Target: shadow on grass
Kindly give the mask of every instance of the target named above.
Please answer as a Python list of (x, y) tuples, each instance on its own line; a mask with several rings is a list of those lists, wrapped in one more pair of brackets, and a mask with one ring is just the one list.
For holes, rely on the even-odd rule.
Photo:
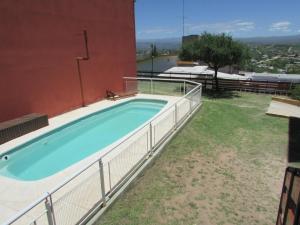
[(221, 91), (205, 90), (207, 91), (203, 92), (203, 96), (204, 96), (209, 99), (228, 99), (239, 98), (241, 97), (237, 91), (219, 90)]

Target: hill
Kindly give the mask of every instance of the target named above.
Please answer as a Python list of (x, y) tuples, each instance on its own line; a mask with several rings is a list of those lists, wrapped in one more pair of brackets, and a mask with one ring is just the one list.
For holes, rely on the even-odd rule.
[(260, 37), (242, 38), (238, 38), (239, 41), (250, 44), (280, 44), (287, 45), (296, 44), (300, 44), (300, 35), (294, 35), (292, 36), (278, 36), (264, 37)]
[(154, 43), (155, 43), (157, 48), (160, 49), (165, 49), (176, 50), (180, 48), (181, 46), (181, 38), (166, 38), (164, 39), (149, 39), (137, 40), (137, 49), (140, 50), (144, 50), (149, 49), (151, 44)]
[[(253, 44), (263, 45), (270, 44), (280, 44), (287, 45), (300, 44), (300, 35), (295, 35), (291, 36), (280, 36), (260, 37), (238, 38), (235, 39), (238, 40), (244, 43)], [(155, 43), (158, 49), (166, 49), (175, 50), (180, 48), (181, 46), (181, 40), (180, 36), (175, 38), (155, 39), (149, 39), (137, 40), (137, 49), (140, 50), (145, 50), (150, 48), (151, 43)]]

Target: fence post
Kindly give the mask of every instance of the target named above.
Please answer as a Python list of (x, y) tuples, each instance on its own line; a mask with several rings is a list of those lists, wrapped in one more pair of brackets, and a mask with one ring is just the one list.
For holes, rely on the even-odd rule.
[(174, 130), (178, 129), (177, 128), (178, 119), (177, 114), (178, 109), (177, 108), (177, 103), (175, 103), (175, 119)]
[(150, 84), (150, 93), (153, 94), (153, 81), (151, 77)]
[(190, 100), (189, 98), (189, 103), (190, 111), (190, 115), (192, 112), (192, 95)]
[(103, 203), (104, 208), (106, 205), (105, 187), (104, 176), (104, 172), (102, 158), (100, 158), (99, 163), (100, 180), (101, 186), (101, 192)]
[(184, 80), (184, 96), (186, 93), (186, 82)]
[(199, 94), (200, 92), (199, 99), (199, 105), (201, 103), (202, 97), (202, 93), (203, 89), (201, 84), (200, 90)]
[(149, 126), (150, 130), (149, 136), (150, 140), (150, 143), (149, 141), (150, 145), (150, 152), (149, 156), (152, 156), (153, 154), (153, 139), (152, 141), (153, 137), (152, 128), (152, 123), (151, 121)]
[(109, 180), (109, 184), (110, 192), (112, 188), (111, 181), (111, 173), (110, 164), (108, 161), (108, 166)]
[(54, 215), (53, 208), (51, 205), (53, 205), (50, 203), (52, 202), (48, 200), (48, 196), (45, 201), (45, 207), (47, 212), (47, 216), (48, 224), (51, 225), (55, 225)]

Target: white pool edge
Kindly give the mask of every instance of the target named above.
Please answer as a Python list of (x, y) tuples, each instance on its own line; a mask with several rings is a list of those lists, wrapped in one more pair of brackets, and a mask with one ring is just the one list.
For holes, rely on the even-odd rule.
[[(78, 162), (48, 177), (33, 181), (18, 180), (0, 175), (0, 181), (1, 185), (0, 190), (0, 209), (1, 213), (0, 224), (27, 206), (31, 203), (52, 190), (57, 187), (57, 184), (66, 182), (75, 175), (77, 171), (81, 171), (87, 165), (92, 163), (121, 143), (155, 117), (155, 115), (140, 126), (117, 141), (85, 158)], [(156, 115), (160, 114), (162, 112), (177, 101), (181, 97), (154, 95), (138, 94), (136, 96), (115, 101), (105, 100), (63, 114), (50, 119), (49, 126), (20, 137), (1, 146), (2, 154), (5, 153), (3, 150), (9, 151), (14, 148), (60, 127), (101, 110), (135, 99), (145, 99), (164, 100), (168, 102)], [(5, 217), (2, 222), (2, 216)], [(25, 201), (22, 201), (22, 196)], [(24, 199), (24, 193), (26, 196)]]
[[(157, 130), (158, 134), (158, 135), (162, 132), (169, 132), (164, 134), (167, 136), (158, 136), (158, 141), (155, 142), (155, 136), (154, 139), (154, 149), (156, 149), (161, 145), (163, 145), (170, 135), (172, 135), (176, 131), (176, 127), (180, 127), (182, 125), (186, 123), (186, 117), (190, 117), (201, 104), (201, 98), (202, 86), (201, 84), (184, 80), (177, 80), (184, 84), (184, 93), (186, 93), (184, 96), (178, 97), (159, 95), (147, 95), (145, 96), (150, 96), (150, 99), (155, 99), (156, 97), (160, 100), (164, 100), (165, 97), (171, 98), (174, 100), (174, 104), (171, 103), (171, 108), (165, 107), (165, 114), (157, 113), (163, 116), (163, 123), (156, 124), (159, 125)], [(37, 204), (39, 204), (39, 208), (40, 206), (41, 200), (36, 201), (19, 212), (6, 223), (10, 224), (14, 223), (13, 222), (25, 217), (29, 216), (31, 215), (27, 215), (30, 209), (36, 208)], [(98, 165), (97, 170), (97, 177), (96, 177), (99, 183), (99, 177), (98, 179), (99, 173), (99, 165), (97, 164), (100, 164), (100, 172), (101, 182), (102, 196), (106, 196), (106, 193), (110, 193), (103, 190), (102, 185), (102, 180), (103, 180), (103, 184), (107, 185), (107, 176), (105, 179), (105, 174), (101, 174), (101, 170), (103, 171), (103, 163), (102, 157), (97, 156), (98, 159), (91, 164), (92, 165)], [(53, 189), (45, 188), (48, 190), (53, 190), (49, 193), (44, 195), (45, 204), (47, 205), (47, 201), (50, 200), (52, 207), (53, 207), (51, 196), (56, 193), (56, 191), (60, 189), (60, 187), (64, 187), (65, 188), (67, 186), (67, 191), (70, 186), (70, 185), (63, 185), (68, 183), (69, 182), (63, 183), (61, 181), (56, 181), (55, 189)], [(145, 127), (141, 127), (136, 134), (138, 134), (138, 141), (142, 136), (140, 137), (139, 137), (143, 130), (145, 128), (148, 130), (150, 129), (150, 147), (151, 145), (152, 147), (151, 140), (152, 140), (151, 135), (153, 120), (157, 118), (155, 116), (151, 118), (153, 119), (148, 120), (150, 127), (145, 126)], [(151, 155), (153, 151), (153, 149), (151, 146), (150, 151), (147, 146), (146, 149), (147, 154), (143, 156), (143, 158), (142, 162), (141, 161), (133, 167), (131, 168), (135, 170), (137, 168), (136, 166), (140, 165), (145, 162), (145, 160), (149, 157), (149, 153)], [(128, 144), (130, 142), (132, 142), (132, 144), (138, 144), (136, 140), (131, 140), (134, 138), (127, 138), (128, 141), (123, 143), (125, 144), (120, 146), (124, 151), (122, 149), (121, 151), (123, 154), (126, 148), (130, 147), (131, 150), (131, 145), (129, 147)], [(187, 93), (186, 92), (185, 84), (187, 83), (192, 83), (193, 85), (197, 84), (195, 85), (197, 86)], [(145, 79), (150, 81), (152, 87), (152, 81), (156, 80), (158, 81), (163, 79), (140, 78), (127, 78), (130, 79), (139, 79), (145, 80)], [(141, 148), (138, 152), (136, 152), (126, 151), (130, 153), (129, 157), (135, 156), (135, 154), (139, 155), (142, 150)], [(90, 172), (91, 167), (86, 167), (86, 169), (78, 168), (76, 174), (77, 172), (78, 175), (82, 173), (79, 171), (84, 171), (89, 170)], [(171, 128), (169, 126), (168, 131), (165, 130), (165, 129), (167, 125), (165, 124), (166, 120), (169, 124), (171, 118), (171, 123), (174, 124)], [(77, 175), (73, 173), (71, 174), (64, 174), (66, 175), (70, 175), (70, 180), (76, 179)], [(125, 177), (125, 179), (121, 178), (121, 183), (125, 182), (127, 178), (128, 173)], [(117, 152), (111, 150), (118, 150), (116, 149), (110, 149), (110, 153), (114, 154)], [(64, 220), (67, 219), (66, 214), (63, 214), (63, 223), (65, 222)], [(114, 187), (115, 188), (118, 188), (120, 184), (118, 182), (118, 185), (113, 187), (113, 189), (109, 189), (114, 191)], [(48, 208), (47, 214), (50, 213), (51, 215), (52, 210)], [(105, 201), (106, 197), (102, 198), (103, 204), (105, 204)], [(76, 205), (81, 203), (81, 200), (77, 201)], [(148, 147), (148, 131), (147, 132), (147, 145)], [(49, 224), (54, 224), (49, 221), (49, 214), (48, 216), (48, 220)], [(118, 154), (113, 157), (114, 158), (118, 158)], [(18, 196), (12, 196), (17, 199), (18, 199)], [(15, 207), (17, 202), (13, 202)], [(82, 111), (79, 115), (83, 116)], [(169, 109), (170, 109), (172, 114), (170, 115)], [(80, 177), (82, 178), (86, 177), (81, 175)], [(138, 149), (142, 146), (138, 145)], [(126, 161), (124, 165), (128, 165)], [(144, 98), (145, 95), (140, 95)], [(36, 184), (37, 186), (37, 182), (32, 182)], [(95, 193), (99, 193), (97, 187), (97, 192)], [(36, 199), (43, 199), (41, 198), (37, 198), (36, 196)], [(196, 101), (194, 98), (196, 95)], [(162, 117), (158, 117), (159, 120)], [(155, 132), (155, 126), (154, 128), (154, 134)], [(125, 156), (121, 155), (121, 158)], [(45, 189), (44, 185), (42, 189)], [(26, 183), (27, 186), (28, 182), (24, 182)], [(133, 136), (136, 138), (135, 134)], [(46, 199), (45, 198), (46, 196), (48, 198)], [(1, 209), (1, 205), (0, 206), (0, 211)], [(152, 89), (151, 87), (151, 91), (152, 93)], [(105, 184), (104, 180), (106, 180)], [(69, 207), (69, 209), (73, 209), (71, 208)], [(53, 217), (54, 219), (54, 215), (53, 213)], [(50, 214), (50, 218), (52, 217)], [(24, 197), (24, 195), (21, 196)], [(145, 133), (143, 136), (144, 137)], [(35, 219), (34, 222), (35, 224)], [(1, 204), (1, 200), (0, 203)]]

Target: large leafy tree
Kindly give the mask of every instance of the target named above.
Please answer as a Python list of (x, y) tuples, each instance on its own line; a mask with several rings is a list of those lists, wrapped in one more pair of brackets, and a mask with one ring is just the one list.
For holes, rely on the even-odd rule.
[(237, 65), (241, 66), (245, 64), (249, 59), (249, 53), (248, 48), (244, 45), (236, 41), (234, 41), (232, 37), (225, 34), (214, 35), (216, 34), (203, 33), (200, 39), (186, 45), (182, 49), (179, 55), (181, 60), (200, 60), (205, 62), (210, 68), (214, 70), (214, 77), (216, 85), (216, 90), (219, 90), (218, 79), (218, 70), (222, 67), (230, 65)]

